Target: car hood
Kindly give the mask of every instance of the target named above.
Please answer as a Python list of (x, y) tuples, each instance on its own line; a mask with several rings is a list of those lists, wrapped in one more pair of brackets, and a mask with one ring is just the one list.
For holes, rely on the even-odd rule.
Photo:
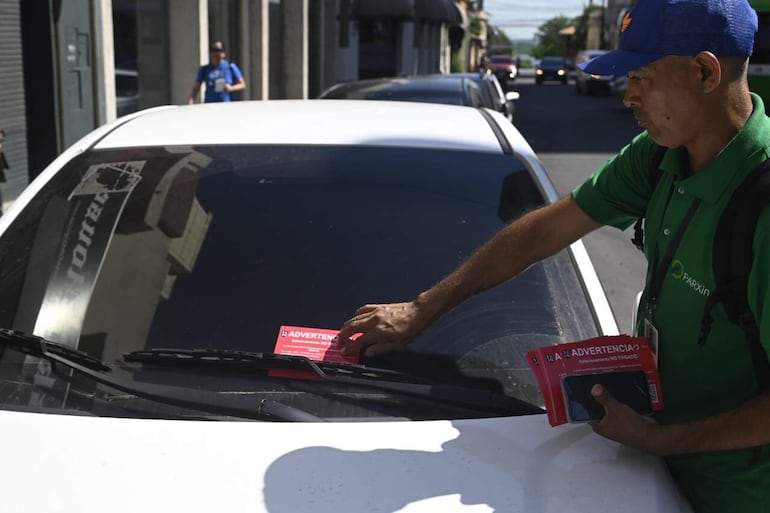
[(119, 419), (0, 411), (4, 437), (3, 463), (0, 472), (5, 510), (23, 512), (123, 512), (152, 511), (281, 513), (446, 512), (606, 512), (643, 513), (688, 511), (659, 460), (598, 437), (587, 425), (550, 428), (544, 415), (461, 421), (306, 423), (234, 422)]

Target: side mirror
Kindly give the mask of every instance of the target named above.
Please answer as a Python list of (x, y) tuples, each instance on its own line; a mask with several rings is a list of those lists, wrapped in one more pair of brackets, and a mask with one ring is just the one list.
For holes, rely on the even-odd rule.
[(515, 101), (519, 99), (520, 97), (520, 93), (515, 91), (510, 91), (505, 94), (506, 101)]

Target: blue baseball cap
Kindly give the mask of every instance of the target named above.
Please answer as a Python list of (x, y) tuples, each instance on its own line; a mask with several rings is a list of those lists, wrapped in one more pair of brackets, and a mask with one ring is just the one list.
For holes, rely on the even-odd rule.
[(757, 15), (746, 0), (638, 0), (622, 21), (619, 48), (577, 66), (584, 72), (601, 75), (622, 75), (669, 55), (695, 56), (699, 51), (708, 51), (719, 57), (750, 56), (753, 49), (754, 36), (758, 28)]

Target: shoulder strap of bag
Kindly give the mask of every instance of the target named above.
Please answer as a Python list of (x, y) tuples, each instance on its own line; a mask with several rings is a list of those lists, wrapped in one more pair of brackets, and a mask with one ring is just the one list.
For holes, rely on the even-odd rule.
[(758, 220), (763, 208), (770, 203), (770, 159), (755, 169), (734, 192), (720, 219), (715, 236), (713, 251), (713, 265), (716, 285), (714, 293), (709, 296), (703, 313), (699, 343), (704, 345), (713, 321), (711, 310), (718, 302), (722, 303), (731, 322), (738, 324), (745, 333), (756, 374), (758, 394), (770, 387), (770, 363), (759, 338), (759, 328), (748, 304), (748, 281), (753, 259), (753, 242)]
[[(651, 161), (648, 171), (649, 180), (652, 186), (652, 192), (656, 189), (662, 175), (661, 174), (660, 165), (664, 157), (667, 148), (659, 145)], [(640, 217), (634, 225), (634, 235), (631, 241), (640, 251), (644, 251), (644, 218)]]

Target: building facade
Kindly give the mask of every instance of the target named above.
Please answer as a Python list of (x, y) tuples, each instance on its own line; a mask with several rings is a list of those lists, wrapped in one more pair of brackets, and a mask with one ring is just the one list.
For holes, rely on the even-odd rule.
[(208, 61), (208, 46), (212, 40), (223, 40), (228, 59), (238, 64), (244, 73), (247, 89), (238, 95), (241, 100), (313, 98), (335, 83), (362, 78), (468, 70), (480, 43), (469, 32), (469, 9), (476, 9), (477, 3), (464, 0), (0, 0), (0, 54), (7, 69), (0, 79), (0, 126), (6, 131), (5, 152), (11, 167), (7, 182), (0, 185), (7, 204), (64, 149), (96, 127), (136, 110), (161, 105), (187, 103), (197, 68)]

